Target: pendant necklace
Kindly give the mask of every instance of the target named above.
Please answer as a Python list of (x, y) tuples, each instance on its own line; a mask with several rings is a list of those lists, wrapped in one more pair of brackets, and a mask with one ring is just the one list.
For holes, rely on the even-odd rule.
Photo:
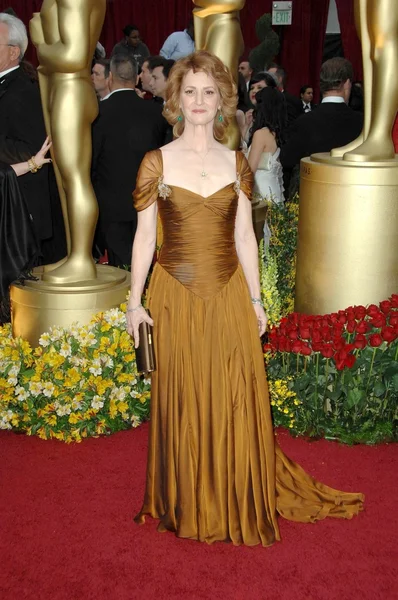
[(201, 157), (199, 152), (195, 150), (191, 147), (185, 142), (185, 143), (189, 149), (199, 156), (200, 160), (201, 158), (202, 164), (201, 177), (203, 178), (207, 177), (208, 173), (205, 170), (205, 161), (210, 151), (210, 150), (214, 149), (213, 147), (209, 147), (209, 148), (203, 158)]

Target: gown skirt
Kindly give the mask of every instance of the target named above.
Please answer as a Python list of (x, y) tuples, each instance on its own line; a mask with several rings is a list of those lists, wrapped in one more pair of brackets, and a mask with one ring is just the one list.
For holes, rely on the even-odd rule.
[(277, 515), (296, 521), (313, 522), (327, 516), (350, 518), (362, 509), (363, 494), (336, 491), (316, 481), (298, 465), (286, 457), (275, 441), (261, 343), (248, 287), (234, 248), (233, 234), (239, 188), (250, 196), (251, 174), (244, 156), (237, 153), (237, 181), (207, 198), (180, 188), (166, 186), (163, 181), (161, 151), (147, 153), (140, 170), (135, 195), (136, 210), (142, 210), (157, 200), (164, 233), (164, 244), (152, 276), (148, 294), (148, 303), (154, 322), (154, 340), (157, 369), (152, 375), (151, 412), (145, 500), (136, 521), (143, 524), (146, 515), (160, 520), (158, 530), (175, 532), (176, 536), (208, 542), (224, 541), (236, 544), (268, 546), (280, 539)]

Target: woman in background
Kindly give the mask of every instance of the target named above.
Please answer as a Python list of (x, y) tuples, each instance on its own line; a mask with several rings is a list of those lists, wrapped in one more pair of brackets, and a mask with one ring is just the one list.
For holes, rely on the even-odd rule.
[(248, 161), (251, 169), (254, 174), (253, 203), (253, 218), (255, 226), (256, 237), (259, 242), (264, 234), (265, 245), (269, 245), (270, 231), (266, 220), (267, 204), (270, 200), (276, 204), (283, 204), (284, 200), (283, 173), (282, 166), (279, 160), (280, 147), (284, 140), (287, 116), (285, 100), (283, 94), (275, 88), (265, 87), (256, 94), (256, 107), (254, 113), (254, 119), (249, 142)]
[(9, 287), (11, 283), (19, 278), (35, 265), (39, 255), (39, 246), (37, 242), (32, 223), (32, 218), (28, 210), (27, 205), (18, 184), (17, 178), (29, 172), (36, 172), (46, 163), (52, 160), (44, 157), (52, 145), (48, 137), (39, 152), (27, 161), (11, 165), (0, 162), (0, 324), (10, 321), (9, 292)]

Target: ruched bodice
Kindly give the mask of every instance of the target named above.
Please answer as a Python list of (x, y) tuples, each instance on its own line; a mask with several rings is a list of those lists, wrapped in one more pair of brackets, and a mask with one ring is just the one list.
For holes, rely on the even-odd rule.
[(249, 545), (261, 543), (266, 547), (279, 539), (277, 512), (292, 520), (313, 521), (329, 515), (349, 518), (361, 509), (363, 496), (335, 491), (314, 480), (285, 456), (274, 440), (262, 347), (258, 335), (258, 326), (248, 287), (235, 247), (234, 233), (240, 189), (251, 199), (253, 176), (242, 153), (237, 153), (237, 179), (206, 198), (179, 186), (169, 186), (164, 178), (161, 150), (147, 153), (140, 168), (134, 198), (137, 211), (144, 210), (156, 201), (163, 227), (163, 244), (151, 278), (147, 299), (154, 323), (154, 341), (157, 369), (152, 375), (150, 432), (146, 491), (143, 506), (135, 521), (142, 523), (147, 515), (160, 519), (159, 529), (173, 531), (179, 536), (209, 542), (220, 540)]
[[(164, 241), (159, 257), (159, 262), (166, 271), (192, 292), (203, 298), (208, 298), (216, 294), (226, 285), (238, 266), (238, 261), (234, 239), (234, 227), (237, 208), (237, 194), (232, 189), (232, 184), (206, 198), (184, 189), (172, 186), (168, 198), (159, 201), (158, 206), (163, 229)], [(203, 230), (203, 222), (207, 226)]]

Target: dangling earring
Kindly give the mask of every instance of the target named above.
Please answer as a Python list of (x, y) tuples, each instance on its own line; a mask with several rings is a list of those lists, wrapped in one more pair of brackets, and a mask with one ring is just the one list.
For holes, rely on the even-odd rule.
[(182, 115), (178, 115), (177, 120), (178, 122), (182, 122), (183, 118)]
[(218, 118), (218, 120), (221, 124), (222, 123), (224, 119), (223, 118), (222, 114), (220, 114)]

